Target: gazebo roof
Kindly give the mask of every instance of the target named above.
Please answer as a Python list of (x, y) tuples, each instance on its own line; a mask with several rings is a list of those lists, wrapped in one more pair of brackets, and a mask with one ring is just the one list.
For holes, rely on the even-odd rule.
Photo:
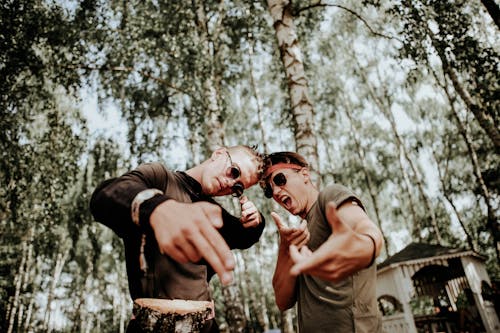
[(378, 270), (390, 266), (398, 265), (404, 263), (416, 261), (427, 261), (431, 258), (447, 258), (460, 257), (470, 255), (483, 259), (482, 257), (473, 251), (465, 249), (446, 247), (440, 245), (421, 243), (412, 243), (394, 255), (388, 258), (377, 266)]

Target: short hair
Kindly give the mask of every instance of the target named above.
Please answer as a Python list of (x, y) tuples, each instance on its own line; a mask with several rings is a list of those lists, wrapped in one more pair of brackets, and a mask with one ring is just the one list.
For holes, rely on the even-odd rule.
[(303, 156), (295, 152), (284, 151), (282, 152), (277, 152), (266, 155), (264, 158), (263, 165), (264, 163), (263, 171), (260, 178), (259, 185), (264, 191), (265, 196), (268, 198), (272, 198), (272, 191), (270, 185), (266, 176), (265, 175), (267, 170), (274, 165), (281, 163), (290, 164), (294, 164), (305, 168), (309, 168), (309, 164)]
[(263, 175), (264, 169), (264, 155), (260, 153), (257, 149), (259, 149), (257, 145), (250, 146), (246, 145), (237, 145), (228, 147), (227, 148), (229, 151), (240, 150), (246, 151), (252, 158), (251, 160), (257, 165), (257, 173), (258, 179), (261, 179)]
[(310, 166), (303, 156), (295, 152), (284, 151), (282, 152), (277, 152), (269, 154), (264, 157), (264, 172), (273, 165), (280, 163), (291, 164), (295, 164), (307, 168)]

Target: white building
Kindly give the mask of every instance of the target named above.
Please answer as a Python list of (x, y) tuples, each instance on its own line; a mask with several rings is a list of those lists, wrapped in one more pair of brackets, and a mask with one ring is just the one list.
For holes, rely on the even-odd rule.
[(377, 279), (377, 297), (383, 316), (383, 326), (386, 333), (429, 333), (440, 332), (453, 333), (458, 332), (481, 333), (500, 333), (500, 323), (493, 302), (495, 298), (489, 277), (486, 271), (483, 257), (470, 250), (457, 249), (428, 244), (413, 243), (389, 258), (378, 266)]

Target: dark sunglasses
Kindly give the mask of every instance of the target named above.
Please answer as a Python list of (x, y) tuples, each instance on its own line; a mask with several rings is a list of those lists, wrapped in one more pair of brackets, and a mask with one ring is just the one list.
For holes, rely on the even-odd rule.
[(243, 184), (239, 183), (235, 183), (231, 188), (232, 192), (232, 196), (237, 197), (237, 198), (241, 197), (244, 191), (244, 187)]
[[(227, 175), (231, 178), (235, 180), (239, 178), (241, 176), (241, 172), (239, 168), (234, 164), (230, 155), (229, 152), (226, 151), (228, 157), (231, 165), (227, 170)], [(242, 183), (238, 182), (231, 187), (232, 195), (239, 198), (243, 194), (244, 190), (244, 187)]]
[[(272, 178), (272, 183), (277, 186), (282, 186), (286, 185), (287, 181), (287, 180), (286, 176), (282, 173), (281, 172), (277, 174)], [(273, 190), (270, 183), (266, 183), (265, 190), (264, 188), (264, 193), (267, 198), (271, 198), (273, 195)]]
[(229, 167), (227, 172), (230, 177), (230, 178), (234, 179), (238, 179), (241, 175), (241, 173), (238, 167), (231, 165), (233, 166)]
[(230, 155), (229, 152), (226, 151), (228, 157), (230, 162), (230, 166), (227, 170), (227, 173), (231, 178), (236, 180), (237, 179), (241, 176), (241, 172), (239, 168), (234, 164)]

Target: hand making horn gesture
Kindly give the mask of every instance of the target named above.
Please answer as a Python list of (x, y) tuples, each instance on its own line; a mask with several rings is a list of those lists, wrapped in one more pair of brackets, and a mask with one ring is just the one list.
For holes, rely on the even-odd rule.
[[(295, 276), (302, 274), (307, 274), (316, 276), (326, 280), (337, 282), (368, 266), (376, 250), (374, 249), (375, 243), (365, 234), (357, 232), (348, 224), (341, 219), (334, 203), (328, 203), (326, 209), (326, 217), (332, 230), (332, 234), (319, 248), (312, 252), (307, 247), (299, 248), (294, 245), (290, 245), (290, 255), (295, 264), (291, 268), (290, 273)], [(352, 210), (348, 214), (365, 215), (363, 211), (358, 205), (349, 205), (346, 207), (342, 205), (342, 209)], [(360, 210), (359, 214), (356, 210)], [(361, 220), (364, 225), (364, 220)]]
[(298, 227), (289, 227), (284, 224), (278, 214), (272, 211), (271, 215), (278, 229), (280, 236), (280, 240), (288, 245), (293, 245), (296, 249), (306, 245), (310, 238), (310, 234), (307, 225), (307, 221), (304, 219)]

